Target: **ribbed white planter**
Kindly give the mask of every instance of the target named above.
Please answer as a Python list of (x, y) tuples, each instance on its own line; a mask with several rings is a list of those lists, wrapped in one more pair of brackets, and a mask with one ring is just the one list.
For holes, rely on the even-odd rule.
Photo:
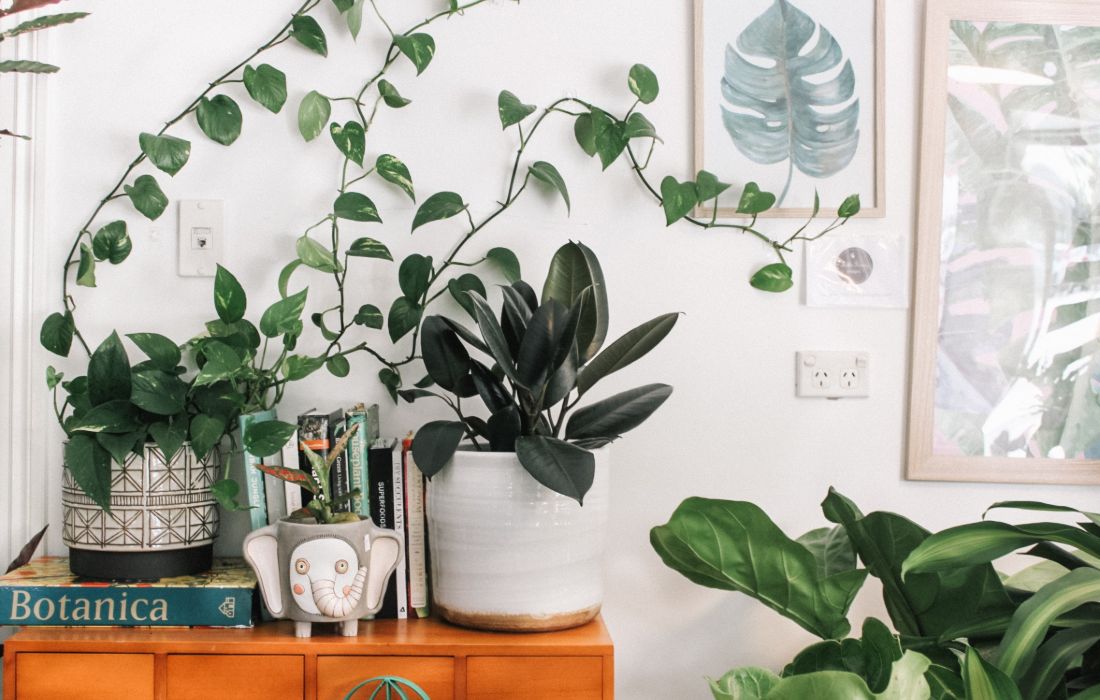
[(581, 505), (540, 485), (523, 468), (514, 454), (459, 451), (448, 465), (427, 484), (427, 507), (434, 607), (444, 618), (457, 624), (484, 629), (538, 631), (562, 629), (586, 623), (598, 614), (603, 598), (603, 565), (609, 502), (609, 450), (595, 450), (596, 468), (594, 484)]

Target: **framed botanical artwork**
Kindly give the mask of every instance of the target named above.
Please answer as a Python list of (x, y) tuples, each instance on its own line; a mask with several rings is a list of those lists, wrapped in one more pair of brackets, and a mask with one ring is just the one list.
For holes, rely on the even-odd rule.
[(915, 479), (1041, 483), (1100, 483), (1100, 12), (1093, 1), (929, 0), (927, 11), (920, 193), (911, 385), (908, 476)]
[[(862, 205), (860, 217), (885, 217), (884, 51), (884, 0), (695, 0), (695, 169), (706, 170), (735, 185), (718, 199), (718, 217), (735, 217), (741, 187), (751, 180), (777, 196), (777, 205), (764, 216), (805, 217), (813, 213), (816, 194), (823, 212), (835, 212), (846, 197), (859, 193)], [(712, 202), (696, 211), (698, 216), (713, 216)]]

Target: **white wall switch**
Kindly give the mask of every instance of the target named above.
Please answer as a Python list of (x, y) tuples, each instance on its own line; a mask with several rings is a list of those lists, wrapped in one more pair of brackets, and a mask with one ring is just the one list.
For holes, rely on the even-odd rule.
[(178, 275), (186, 277), (215, 277), (217, 265), (224, 262), (224, 203), (220, 200), (180, 200), (179, 205), (179, 260)]
[(834, 399), (860, 397), (868, 397), (870, 393), (869, 353), (846, 351), (804, 351), (796, 353), (796, 396), (801, 397), (812, 397)]

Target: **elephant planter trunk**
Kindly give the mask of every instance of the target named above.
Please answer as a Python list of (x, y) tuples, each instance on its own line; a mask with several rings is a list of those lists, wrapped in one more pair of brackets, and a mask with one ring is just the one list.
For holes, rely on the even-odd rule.
[(359, 619), (380, 610), (387, 583), (400, 558), (402, 543), (393, 532), (376, 527), (368, 518), (357, 522), (322, 524), (284, 520), (252, 532), (244, 541), (244, 556), (256, 573), (265, 604), (273, 617), (294, 619), (296, 636), (309, 637), (314, 622), (341, 623), (341, 635), (356, 636)]

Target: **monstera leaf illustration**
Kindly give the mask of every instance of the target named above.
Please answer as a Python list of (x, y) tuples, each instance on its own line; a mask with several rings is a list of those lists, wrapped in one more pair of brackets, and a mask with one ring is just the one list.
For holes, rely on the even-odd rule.
[[(737, 39), (736, 46), (727, 46), (722, 93), (728, 105), (722, 107), (724, 124), (737, 148), (749, 159), (760, 164), (789, 163), (786, 185), (778, 201), (782, 203), (790, 187), (794, 169), (814, 178), (825, 178), (837, 174), (849, 165), (857, 150), (860, 134), (858, 127), (859, 99), (853, 99), (856, 74), (833, 35), (787, 0), (776, 0), (770, 8), (750, 23)], [(808, 47), (816, 32), (817, 42)]]

